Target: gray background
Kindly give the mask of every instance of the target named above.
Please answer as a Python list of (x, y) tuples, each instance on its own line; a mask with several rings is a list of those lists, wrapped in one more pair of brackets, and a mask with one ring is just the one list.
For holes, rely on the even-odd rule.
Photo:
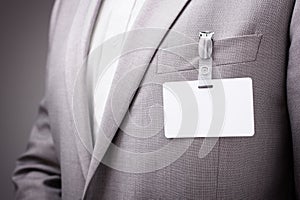
[(11, 175), (14, 168), (16, 158), (25, 150), (28, 137), (37, 113), (37, 106), (43, 94), (44, 88), (44, 77), (47, 46), (48, 29), (49, 21), (53, 0), (2, 0), (0, 6), (0, 96), (0, 128), (1, 134), (0, 143), (1, 176), (0, 180), (1, 190), (1, 199), (9, 200), (13, 198), (13, 186), (11, 182)]

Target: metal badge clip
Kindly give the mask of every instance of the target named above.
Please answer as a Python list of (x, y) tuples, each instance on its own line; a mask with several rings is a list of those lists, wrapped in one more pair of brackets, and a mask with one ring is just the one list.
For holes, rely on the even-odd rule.
[(213, 40), (214, 32), (210, 31), (203, 31), (199, 33), (199, 46), (198, 48), (200, 60), (199, 58), (199, 73), (198, 77), (199, 81), (204, 80), (211, 80), (212, 78), (212, 70), (213, 60), (212, 56), (213, 50)]

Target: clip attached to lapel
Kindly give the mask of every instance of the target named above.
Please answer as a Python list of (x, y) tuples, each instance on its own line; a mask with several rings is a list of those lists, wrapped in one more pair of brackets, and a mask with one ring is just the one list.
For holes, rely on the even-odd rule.
[[(199, 44), (198, 48), (200, 60), (199, 58), (199, 72), (198, 77), (199, 81), (204, 80), (211, 80), (212, 78), (212, 71), (213, 59), (212, 55), (213, 49), (213, 40), (214, 32), (210, 31), (204, 31), (199, 33)], [(199, 84), (199, 88), (210, 88), (212, 87), (207, 87), (200, 85)]]

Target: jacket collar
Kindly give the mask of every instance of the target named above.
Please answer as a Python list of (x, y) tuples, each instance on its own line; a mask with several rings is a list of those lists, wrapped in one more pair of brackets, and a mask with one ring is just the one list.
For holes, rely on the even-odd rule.
[[(132, 31), (128, 34), (123, 51), (125, 56), (120, 59), (118, 67), (113, 80), (112, 86), (104, 113), (100, 131), (97, 136), (94, 149), (92, 143), (92, 136), (89, 117), (88, 100), (86, 91), (86, 61), (92, 33), (102, 0), (90, 0), (92, 1), (81, 0), (78, 5), (78, 9), (73, 22), (68, 41), (68, 48), (66, 58), (67, 64), (65, 72), (66, 80), (66, 85), (69, 92), (68, 97), (71, 106), (76, 136), (76, 144), (82, 168), (86, 181), (83, 197), (84, 197), (96, 170), (108, 149), (109, 146), (127, 112), (133, 97), (143, 78), (152, 59), (161, 43), (182, 12), (191, 0), (146, 0), (146, 1), (135, 22)], [(129, 74), (130, 78), (125, 84), (120, 84), (120, 80), (125, 77)]]

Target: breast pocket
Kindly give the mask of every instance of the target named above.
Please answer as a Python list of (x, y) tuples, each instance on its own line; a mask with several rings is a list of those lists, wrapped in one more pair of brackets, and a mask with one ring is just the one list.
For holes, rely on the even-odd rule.
[[(236, 36), (234, 37), (218, 38), (214, 40), (213, 61), (213, 66), (228, 65), (235, 64), (239, 63), (252, 62), (256, 60), (260, 44), (262, 38), (262, 34), (251, 34), (249, 35)], [(191, 43), (187, 44), (173, 46), (168, 44), (164, 47), (160, 48), (157, 53), (157, 73), (168, 73), (180, 71), (190, 70), (194, 70), (198, 68), (199, 57), (198, 50), (198, 43)]]

